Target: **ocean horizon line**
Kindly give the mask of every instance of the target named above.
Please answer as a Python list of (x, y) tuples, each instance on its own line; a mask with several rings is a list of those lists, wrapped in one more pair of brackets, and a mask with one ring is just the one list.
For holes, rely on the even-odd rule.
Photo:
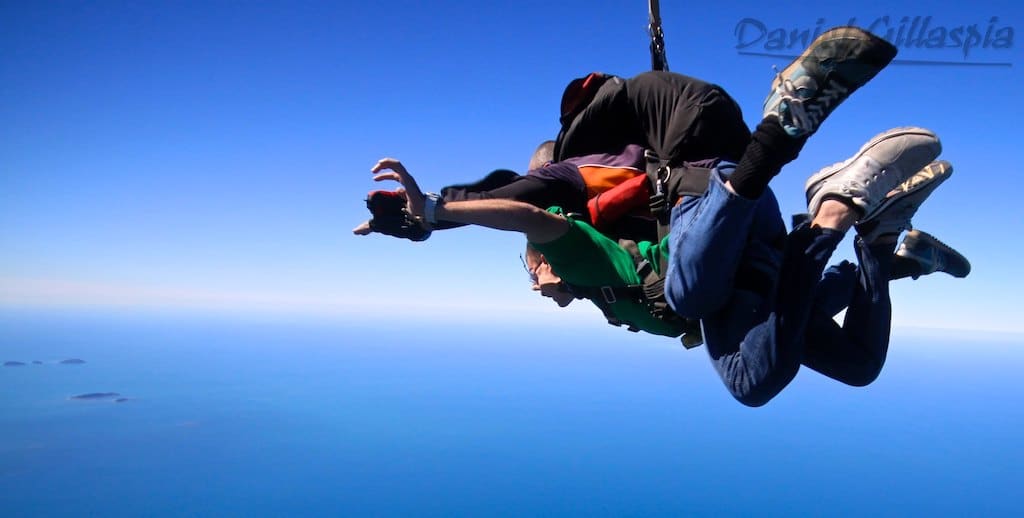
[[(491, 325), (499, 328), (511, 326), (521, 328), (525, 319), (532, 319), (539, 325), (549, 326), (554, 321), (568, 330), (584, 327), (589, 330), (609, 328), (596, 308), (583, 305), (567, 308), (545, 307), (544, 303), (533, 306), (524, 304), (494, 305), (482, 308), (477, 305), (431, 303), (429, 307), (406, 303), (387, 306), (362, 305), (356, 309), (347, 304), (274, 307), (270, 304), (255, 306), (160, 304), (85, 304), (80, 302), (14, 303), (0, 300), (0, 314), (24, 314), (42, 317), (117, 317), (130, 319), (191, 318), (198, 320), (251, 321), (255, 320), (263, 323), (372, 326), (384, 322), (414, 324), (448, 322), (470, 322), (475, 326)], [(1024, 329), (954, 326), (917, 322), (894, 322), (891, 334), (895, 337), (933, 337), (963, 340), (1010, 341), (1024, 342)]]

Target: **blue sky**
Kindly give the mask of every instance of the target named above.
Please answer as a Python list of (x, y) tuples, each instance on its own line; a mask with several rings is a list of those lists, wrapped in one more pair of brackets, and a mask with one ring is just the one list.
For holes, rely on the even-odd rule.
[[(399, 312), (460, 318), (470, 312), (505, 320), (523, 315), (603, 326), (598, 311), (581, 305), (561, 312), (529, 291), (517, 257), (524, 241), (516, 235), (476, 228), (443, 232), (418, 245), (380, 236), (354, 237), (349, 230), (367, 216), (362, 199), (373, 186), (368, 168), (384, 155), (400, 158), (427, 189), (479, 177), (497, 167), (523, 169), (536, 143), (557, 133), (557, 104), (566, 81), (594, 70), (629, 76), (647, 69), (646, 2), (495, 2), (291, 2), (242, 4), (223, 2), (7, 2), (0, 4), (0, 260), (0, 302), (5, 306), (288, 312), (359, 318)], [(1007, 64), (1011, 66), (894, 64), (842, 106), (773, 184), (785, 214), (802, 210), (804, 179), (820, 167), (844, 159), (875, 133), (895, 126), (920, 125), (938, 132), (956, 173), (922, 208), (914, 223), (967, 254), (975, 269), (966, 281), (937, 276), (893, 285), (895, 325), (1024, 332), (1024, 322), (1017, 318), (1019, 234), (1024, 228), (1018, 148), (1024, 42), (1018, 41), (1023, 9), (1017, 2), (985, 0), (968, 4), (902, 1), (796, 8), (750, 1), (721, 4), (662, 2), (670, 68), (724, 85), (740, 103), (749, 124), (755, 123), (775, 65), (782, 68), (788, 59), (740, 55), (736, 27), (744, 18), (787, 30), (842, 24), (853, 18), (863, 25), (897, 29), (903, 17), (931, 16), (929, 28), (971, 26), (1013, 33), (1002, 49), (981, 43), (969, 49), (900, 48), (899, 60)]]

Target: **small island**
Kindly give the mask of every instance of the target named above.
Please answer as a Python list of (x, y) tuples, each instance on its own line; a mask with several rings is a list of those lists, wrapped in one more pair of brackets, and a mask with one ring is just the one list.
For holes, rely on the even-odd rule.
[(69, 399), (76, 400), (91, 400), (102, 399), (115, 398), (121, 395), (115, 392), (98, 392), (96, 393), (88, 393), (71, 396)]
[(83, 364), (87, 363), (83, 360), (76, 358), (71, 358), (69, 359), (65, 359), (60, 361), (59, 363), (62, 364)]
[(25, 363), (18, 361), (5, 361), (3, 365), (6, 367), (11, 367), (22, 366), (26, 365)]
[(31, 362), (35, 365), (42, 365), (43, 363), (42, 361), (38, 360), (34, 360)]

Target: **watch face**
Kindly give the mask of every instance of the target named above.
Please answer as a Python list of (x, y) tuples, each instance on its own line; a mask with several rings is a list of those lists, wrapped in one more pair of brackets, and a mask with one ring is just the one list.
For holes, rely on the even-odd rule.
[(437, 222), (436, 217), (436, 208), (439, 203), (443, 203), (438, 194), (434, 193), (427, 193), (425, 196), (424, 216), (428, 223), (433, 224)]

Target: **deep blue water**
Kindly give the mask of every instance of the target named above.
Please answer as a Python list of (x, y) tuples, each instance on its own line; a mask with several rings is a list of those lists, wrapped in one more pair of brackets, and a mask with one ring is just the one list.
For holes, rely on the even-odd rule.
[[(0, 314), (0, 361), (20, 360), (30, 365), (0, 368), (0, 507), (4, 516), (581, 515), (650, 515), (1007, 516), (1019, 512), (1018, 496), (1024, 481), (1021, 341), (894, 339), (887, 368), (875, 385), (855, 390), (804, 370), (784, 393), (764, 408), (750, 409), (735, 403), (721, 386), (701, 349), (686, 351), (670, 340), (639, 336), (603, 326), (584, 329), (496, 325), (491, 328), (450, 323), (257, 322), (236, 318), (8, 313)], [(69, 395), (116, 391), (130, 400), (69, 401)], [(86, 359), (84, 365), (60, 365), (58, 359)]]

